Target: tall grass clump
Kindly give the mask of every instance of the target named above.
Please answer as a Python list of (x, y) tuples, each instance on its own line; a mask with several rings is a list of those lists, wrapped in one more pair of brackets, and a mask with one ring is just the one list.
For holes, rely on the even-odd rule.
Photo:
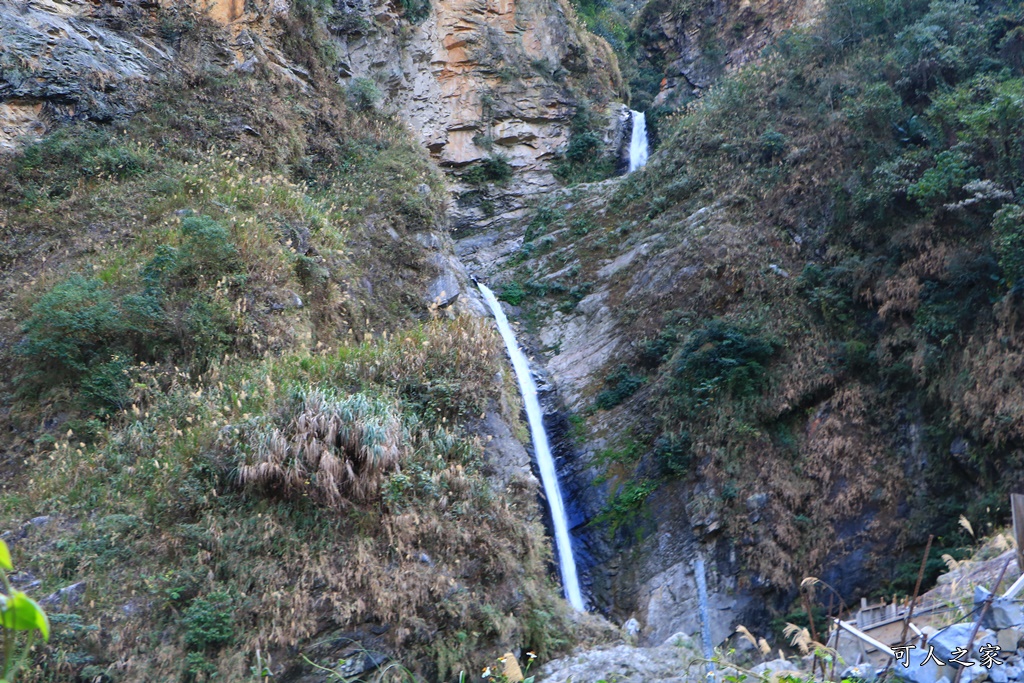
[(398, 466), (403, 448), (403, 432), (399, 415), (393, 403), (359, 394), (340, 396), (328, 389), (310, 389), (295, 397), (293, 415), (283, 428), (262, 425), (252, 429), (245, 439), (246, 454), (238, 468), (238, 481), (246, 488), (259, 491), (265, 495), (282, 496), (310, 495), (330, 505), (339, 506), (351, 500), (365, 501), (376, 495), (387, 473)]

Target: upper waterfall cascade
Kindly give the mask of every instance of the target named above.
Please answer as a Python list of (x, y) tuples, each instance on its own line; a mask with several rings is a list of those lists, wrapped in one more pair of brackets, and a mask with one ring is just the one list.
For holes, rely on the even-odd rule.
[(646, 164), (648, 157), (648, 138), (647, 134), (645, 114), (630, 109), (632, 118), (632, 129), (629, 152), (629, 171), (632, 172)]
[(585, 609), (571, 543), (567, 518), (547, 435), (543, 423), (543, 415), (538, 398), (537, 388), (532, 376), (527, 358), (519, 346), (506, 316), (494, 294), (487, 286), (477, 284), (494, 316), (510, 357), (522, 395), (542, 483), (551, 511), (560, 572), (566, 597), (572, 606), (580, 612)]

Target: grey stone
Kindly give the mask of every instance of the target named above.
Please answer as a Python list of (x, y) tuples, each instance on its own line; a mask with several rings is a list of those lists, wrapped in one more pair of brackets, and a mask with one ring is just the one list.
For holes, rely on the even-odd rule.
[(779, 674), (785, 672), (795, 672), (799, 675), (799, 668), (796, 664), (785, 659), (776, 659), (756, 665), (750, 670), (754, 673), (759, 675), (769, 673)]
[(1012, 652), (1016, 651), (1021, 638), (1021, 631), (1016, 628), (1004, 628), (997, 633), (997, 641), (1001, 650), (1007, 652)]
[(877, 672), (873, 665), (863, 663), (848, 667), (841, 673), (841, 680), (861, 681), (867, 683), (877, 680)]
[(622, 627), (624, 632), (631, 637), (635, 637), (639, 634), (641, 627), (639, 622), (635, 618), (631, 618), (625, 622)]
[(86, 588), (85, 582), (77, 582), (59, 590), (41, 599), (40, 603), (44, 605), (62, 605), (60, 604), (72, 605), (77, 604), (83, 596)]
[(768, 501), (768, 495), (765, 493), (757, 493), (746, 498), (745, 504), (748, 511), (753, 512), (764, 508)]
[(695, 651), (699, 649), (697, 644), (692, 637), (684, 632), (677, 632), (666, 639), (662, 644), (663, 646), (680, 647), (691, 649)]
[[(959, 683), (987, 680), (990, 671), (980, 665), (978, 654), (980, 646), (989, 643), (994, 643), (996, 635), (992, 630), (980, 628), (974, 642), (968, 647), (968, 640), (975, 627), (974, 622), (951, 625), (937, 634), (928, 642), (934, 647), (935, 656), (944, 661), (952, 659), (952, 650), (956, 648), (968, 648), (971, 654), (963, 659), (967, 661), (974, 661), (976, 665), (964, 667)], [(923, 661), (927, 650), (922, 652), (911, 650), (911, 669), (915, 668), (914, 661)], [(938, 675), (944, 675), (951, 681), (958, 667), (955, 664), (944, 668)], [(935, 678), (913, 678), (912, 680), (922, 683), (927, 680), (939, 680)], [(931, 662), (929, 666), (935, 666)]]
[(432, 253), (428, 259), (429, 263), (436, 269), (437, 275), (428, 287), (425, 297), (429, 303), (435, 304), (440, 308), (447, 308), (456, 302), (462, 291), (462, 284), (466, 279), (460, 264), (440, 253)]
[[(898, 678), (915, 683), (937, 683), (942, 680), (951, 679), (955, 674), (956, 669), (950, 665), (940, 666), (933, 660), (928, 658), (928, 649), (909, 649), (905, 667), (901, 662), (893, 665), (892, 669)], [(960, 681), (965, 681), (969, 675), (970, 668), (967, 668)], [(940, 655), (936, 646), (936, 656), (945, 661), (949, 657)], [(969, 636), (969, 632), (962, 639), (965, 643)], [(929, 659), (928, 663), (924, 664), (925, 659)]]
[(568, 657), (547, 663), (539, 670), (537, 680), (546, 683), (579, 683), (603, 680), (621, 683), (701, 683), (707, 680), (704, 667), (696, 650), (682, 646), (662, 646), (649, 648), (637, 647), (623, 644), (617, 646), (591, 649)]
[[(982, 623), (984, 627), (996, 630), (1005, 629), (1024, 624), (1024, 614), (1019, 603), (999, 596), (994, 596)], [(976, 608), (981, 608), (982, 604), (992, 595), (990, 591), (978, 585), (975, 589), (974, 602)]]
[[(139, 85), (147, 81), (166, 56), (153, 46), (111, 29), (106, 21), (86, 3), (69, 2), (55, 11), (41, 3), (0, 3), (0, 49), (9, 64), (32, 64), (30, 69), (0, 69), (0, 101), (33, 106), (42, 105), (44, 118), (55, 119), (84, 117), (105, 120), (129, 113), (134, 109), (134, 97)], [(6, 141), (0, 129), (0, 143)]]
[(344, 658), (344, 661), (335, 670), (336, 673), (346, 679), (361, 675), (379, 667), (386, 663), (390, 658), (385, 654), (376, 652), (362, 651)]
[(41, 585), (41, 581), (36, 576), (29, 572), (20, 571), (8, 576), (9, 580), (13, 587), (22, 591), (29, 591)]
[(996, 665), (992, 669), (988, 670), (988, 674), (989, 680), (993, 681), (993, 683), (1008, 683), (1009, 678), (1004, 668), (1004, 667)]

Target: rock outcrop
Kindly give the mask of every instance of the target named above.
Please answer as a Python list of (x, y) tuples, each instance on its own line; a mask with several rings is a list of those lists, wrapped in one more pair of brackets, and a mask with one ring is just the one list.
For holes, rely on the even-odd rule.
[(821, 0), (798, 0), (794, 2), (779, 0), (652, 0), (641, 11), (636, 23), (643, 28), (639, 34), (643, 56), (648, 63), (658, 66), (665, 76), (655, 106), (670, 104), (688, 96), (697, 95), (711, 85), (721, 73), (738, 67), (757, 57), (772, 40), (785, 30), (810, 22), (821, 8)]
[(117, 10), (104, 3), (96, 4), (79, 0), (34, 0), (25, 4), (5, 0), (0, 3), (0, 148), (13, 148), (20, 137), (39, 137), (55, 122), (78, 118), (106, 120), (132, 112), (137, 91), (171, 56), (166, 48), (139, 36), (130, 36), (116, 27), (143, 15), (145, 10), (139, 6)]
[(459, 183), (455, 191), (460, 198), (451, 215), (456, 228), (487, 224), (490, 218), (520, 209), (523, 197), (555, 188), (550, 163), (569, 141), (572, 119), (582, 104), (605, 113), (610, 124), (604, 140), (609, 149), (621, 135), (619, 108), (609, 109), (610, 102), (623, 93), (615, 55), (604, 41), (587, 33), (579, 24), (569, 3), (564, 0), (444, 0), (435, 3), (422, 23), (409, 23), (393, 3), (376, 0), (348, 0), (336, 10), (332, 28), (341, 59), (340, 82), (353, 85), (366, 78), (382, 91), (385, 106), (397, 110), (418, 134), (439, 164), (456, 175), (472, 164), (497, 155), (507, 160), (513, 175), (507, 182), (483, 187)]
[(623, 643), (607, 647), (591, 649), (573, 656), (553, 661), (542, 667), (537, 678), (545, 683), (568, 683), (572, 681), (593, 681), (604, 680), (622, 683), (646, 683), (650, 681), (661, 681), (667, 683), (696, 683), (707, 679), (703, 663), (699, 661), (699, 647), (695, 641), (684, 633), (671, 635), (661, 646), (647, 648), (638, 647)]

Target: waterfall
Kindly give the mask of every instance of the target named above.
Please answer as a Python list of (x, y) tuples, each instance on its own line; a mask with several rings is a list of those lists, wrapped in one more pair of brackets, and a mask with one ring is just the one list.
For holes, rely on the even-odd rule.
[(632, 129), (629, 152), (629, 171), (632, 172), (646, 164), (648, 157), (648, 143), (645, 114), (630, 109), (632, 118)]
[(569, 602), (578, 611), (584, 611), (584, 604), (572, 550), (567, 518), (547, 435), (543, 425), (543, 416), (538, 398), (537, 388), (532, 376), (527, 359), (518, 344), (506, 316), (492, 291), (483, 284), (477, 284), (494, 316), (510, 357), (521, 390), (542, 483), (551, 510), (558, 560), (564, 591)]

